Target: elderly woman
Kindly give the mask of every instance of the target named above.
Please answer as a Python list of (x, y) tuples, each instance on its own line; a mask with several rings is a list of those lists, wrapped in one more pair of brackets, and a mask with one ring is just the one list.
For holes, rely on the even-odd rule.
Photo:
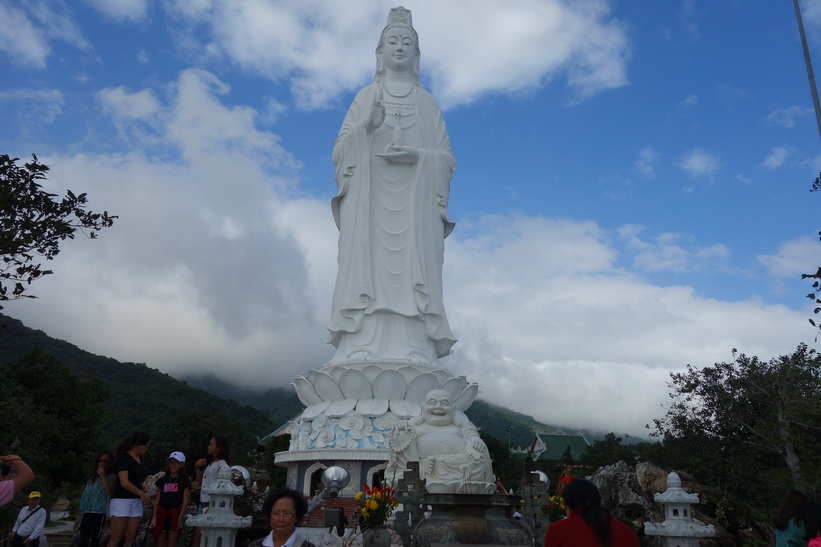
[(449, 190), (455, 162), (444, 120), (433, 96), (421, 87), (419, 79), (419, 43), (408, 9), (392, 8), (376, 50), (377, 64), (375, 80), (358, 92), (346, 116), (332, 152), (338, 192), (331, 205), (339, 231), (338, 267), (330, 325), (330, 342), (337, 348), (332, 363), (366, 359), (397, 359), (437, 365), (438, 358), (449, 354), (455, 340), (450, 330), (442, 299), (442, 275), (444, 240), (454, 227), (447, 213)]
[(601, 498), (597, 487), (590, 480), (574, 478), (565, 487), (562, 494), (567, 510), (567, 518), (549, 524), (543, 547), (569, 547), (583, 545), (589, 547), (639, 547), (640, 543), (634, 531), (625, 524), (610, 517), (609, 513), (601, 504)]
[(270, 493), (263, 506), (263, 513), (270, 516), (271, 532), (263, 539), (252, 542), (249, 547), (316, 547), (313, 543), (303, 540), (296, 531), (296, 526), (308, 511), (308, 503), (300, 493), (292, 489), (282, 488)]

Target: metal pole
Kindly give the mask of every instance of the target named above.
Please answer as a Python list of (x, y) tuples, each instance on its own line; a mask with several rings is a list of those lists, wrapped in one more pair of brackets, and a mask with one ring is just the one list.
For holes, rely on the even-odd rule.
[(821, 106), (819, 103), (819, 98), (813, 71), (809, 50), (807, 43), (803, 22), (800, 9), (799, 0), (793, 0), (800, 36), (802, 43), (803, 50), (813, 101), (819, 132), (819, 136), (821, 139)]
[(512, 474), (512, 464), (511, 443), (511, 431), (513, 427), (514, 426), (509, 426), (507, 433), (508, 437), (508, 475)]

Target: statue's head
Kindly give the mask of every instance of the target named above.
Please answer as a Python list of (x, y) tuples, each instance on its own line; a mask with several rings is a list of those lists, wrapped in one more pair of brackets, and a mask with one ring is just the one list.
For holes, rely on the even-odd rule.
[[(419, 83), (419, 62), (420, 56), (418, 36), (412, 25), (411, 12), (401, 6), (390, 10), (386, 25), (382, 31), (376, 51), (377, 64), (375, 80), (380, 82), (384, 79), (386, 67), (396, 71), (410, 70), (413, 82)], [(394, 54), (397, 48), (401, 48), (405, 59), (398, 59)]]
[(437, 426), (450, 425), (454, 420), (454, 410), (451, 399), (451, 395), (448, 391), (442, 390), (431, 390), (426, 396), (422, 411), (422, 417), (426, 423)]

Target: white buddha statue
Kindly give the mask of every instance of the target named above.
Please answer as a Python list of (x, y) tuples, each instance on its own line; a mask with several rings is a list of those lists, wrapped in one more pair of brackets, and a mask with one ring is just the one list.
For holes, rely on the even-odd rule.
[(377, 65), (375, 80), (358, 92), (345, 118), (332, 152), (338, 191), (331, 204), (339, 232), (338, 271), (333, 298), (329, 340), (337, 349), (331, 363), (368, 359), (400, 359), (438, 367), (438, 358), (449, 354), (455, 340), (450, 329), (443, 304), (442, 275), (444, 240), (455, 226), (448, 217), (449, 184), (456, 165), (443, 118), (434, 98), (420, 86), (418, 40), (409, 11), (401, 7), (392, 9), (376, 49)]
[(452, 405), (450, 393), (444, 390), (432, 390), (426, 396), (421, 415), (413, 419), (400, 421), (395, 424), (390, 442), (390, 457), (385, 477), (399, 480), (411, 461), (419, 461), (420, 477), (426, 480), (426, 489), (431, 493), (471, 493), (490, 494), (495, 490), (494, 476), (488, 451), (477, 430), (462, 412), (455, 410)]

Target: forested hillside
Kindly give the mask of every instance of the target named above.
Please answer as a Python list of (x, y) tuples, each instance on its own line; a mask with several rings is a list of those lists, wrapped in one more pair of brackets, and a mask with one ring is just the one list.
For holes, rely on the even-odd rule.
[[(145, 430), (152, 434), (157, 454), (174, 447), (203, 455), (210, 435), (229, 432), (235, 440), (237, 456), (241, 456), (256, 446), (256, 438), (270, 432), (278, 425), (264, 412), (250, 406), (223, 399), (205, 391), (191, 386), (144, 364), (120, 362), (110, 358), (91, 354), (67, 342), (51, 338), (42, 332), (27, 328), (19, 321), (0, 314), (0, 366), (6, 367), (5, 379), (13, 377), (12, 366), (25, 356), (39, 349), (33, 363), (26, 363), (28, 367), (65, 367), (67, 376), (73, 373), (82, 378), (99, 380), (102, 389), (100, 393), (100, 437), (97, 445), (109, 448), (135, 430)], [(19, 372), (19, 382), (25, 382), (30, 374), (24, 367)], [(50, 401), (40, 396), (35, 407), (48, 407)], [(33, 386), (42, 389), (50, 386)]]

